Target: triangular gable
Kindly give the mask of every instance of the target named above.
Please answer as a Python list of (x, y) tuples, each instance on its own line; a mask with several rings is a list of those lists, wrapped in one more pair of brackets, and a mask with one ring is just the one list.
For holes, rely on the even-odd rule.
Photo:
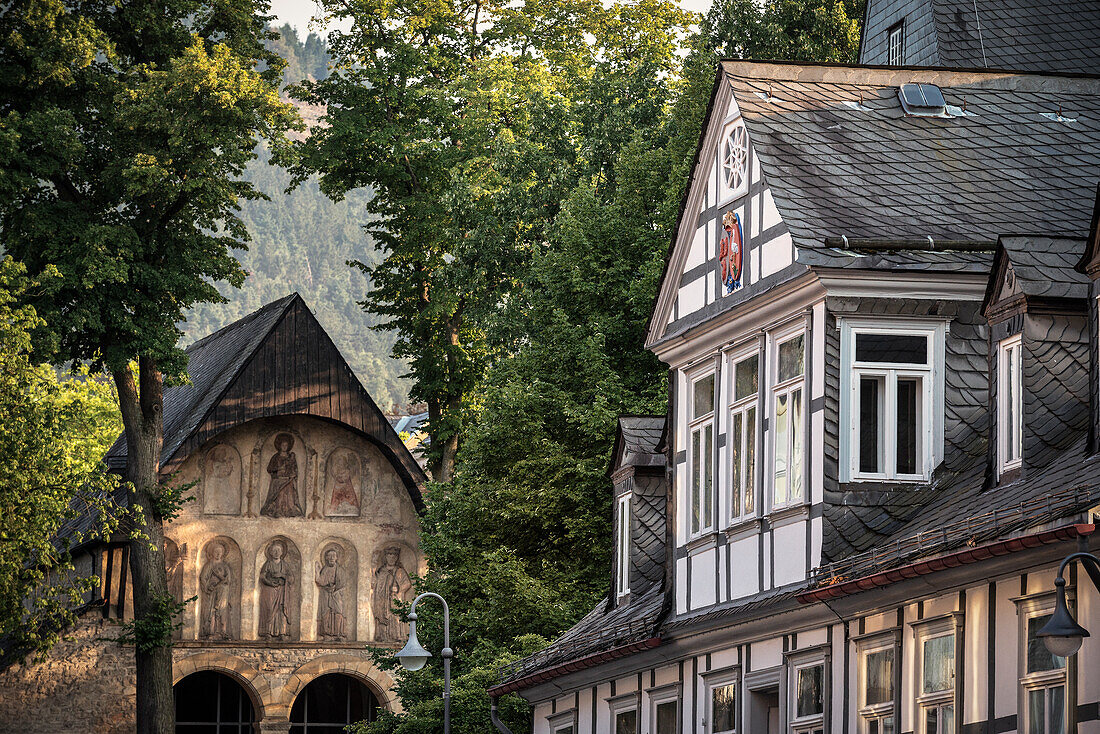
[(1100, 184), (1098, 184), (1097, 191), (1090, 228), (1088, 232), (1088, 239), (1084, 254), (1076, 267), (1077, 271), (1088, 275), (1094, 279), (1100, 277)]
[(1022, 296), (1023, 292), (1020, 287), (1016, 274), (1007, 252), (1002, 242), (998, 242), (991, 271), (990, 278), (987, 284), (985, 296), (983, 301), (982, 312), (988, 316), (990, 309), (1002, 303)]

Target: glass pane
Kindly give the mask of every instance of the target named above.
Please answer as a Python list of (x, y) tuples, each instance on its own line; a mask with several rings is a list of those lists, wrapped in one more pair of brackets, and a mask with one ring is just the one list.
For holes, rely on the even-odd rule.
[(879, 734), (879, 719), (870, 719), (868, 722), (868, 734)]
[(657, 705), (656, 710), (656, 730), (655, 734), (677, 734), (677, 705), (675, 701), (662, 703)]
[(774, 445), (775, 449), (774, 468), (774, 505), (780, 505), (787, 502), (787, 462), (788, 440), (788, 407), (789, 397), (786, 393), (776, 396)]
[(714, 392), (715, 376), (712, 374), (695, 382), (693, 386), (693, 418), (699, 418), (712, 412), (714, 405)]
[(778, 381), (783, 382), (802, 375), (804, 370), (804, 338), (802, 334), (794, 338), (780, 344), (778, 350)]
[(954, 705), (947, 705), (941, 707), (942, 734), (954, 734)]
[(701, 475), (700, 467), (701, 457), (701, 441), (700, 432), (697, 430), (692, 432), (692, 487), (691, 494), (692, 516), (692, 533), (700, 531), (700, 505), (701, 483), (700, 479)]
[(859, 388), (859, 471), (863, 473), (880, 473), (882, 469), (882, 444), (880, 440), (882, 428), (882, 402), (884, 393), (882, 377), (861, 377)]
[(894, 649), (887, 649), (869, 653), (866, 657), (865, 674), (865, 704), (871, 705), (889, 702), (893, 697), (893, 671)]
[(746, 457), (744, 474), (745, 482), (743, 490), (743, 502), (746, 515), (754, 512), (755, 486), (755, 456), (756, 434), (756, 407), (748, 409), (745, 413), (745, 453)]
[(752, 356), (735, 364), (734, 395), (734, 400), (740, 400), (755, 395), (758, 389), (758, 355)]
[(823, 666), (816, 665), (799, 669), (797, 673), (797, 701), (796, 712), (799, 717), (823, 713)]
[(704, 484), (703, 505), (701, 523), (702, 528), (708, 528), (712, 525), (713, 483), (713, 425), (707, 425), (704, 429), (705, 452), (703, 459)]
[(736, 413), (732, 416), (730, 441), (731, 445), (731, 515), (738, 518), (741, 514), (741, 498), (744, 487), (743, 463), (744, 459), (743, 446), (744, 414)]
[(898, 474), (919, 474), (922, 470), (919, 458), (921, 453), (920, 442), (920, 400), (921, 394), (919, 378), (897, 378), (897, 466), (896, 470)]
[(637, 728), (637, 710), (621, 711), (616, 715), (615, 734), (636, 734)]
[(922, 335), (876, 334), (856, 333), (856, 361), (865, 362), (900, 364), (928, 364), (928, 337)]
[(1066, 659), (1052, 654), (1041, 639), (1036, 635), (1050, 619), (1052, 615), (1046, 615), (1029, 618), (1027, 625), (1027, 673), (1033, 673), (1066, 668)]
[(1005, 404), (1006, 408), (1005, 425), (1002, 429), (1009, 432), (1006, 440), (1007, 456), (1005, 457), (1008, 462), (1019, 458), (1019, 429), (1020, 423), (1017, 411), (1017, 395), (1018, 377), (1016, 359), (1017, 350), (1014, 346), (1006, 349), (1005, 359), (1006, 363), (1006, 378), (1005, 382), (1006, 396)]
[(923, 650), (923, 693), (931, 693), (941, 691), (950, 690), (954, 688), (955, 667), (954, 634), (950, 634), (925, 640)]
[(792, 450), (789, 477), (789, 497), (793, 500), (802, 496), (803, 471), (802, 467), (803, 445), (803, 425), (801, 389), (791, 392), (791, 418), (790, 429), (792, 433)]
[(929, 708), (925, 710), (925, 734), (938, 734), (938, 713), (936, 708)]
[(1028, 715), (1027, 734), (1044, 734), (1043, 728), (1045, 717), (1045, 690), (1040, 689), (1028, 691)]
[(881, 719), (882, 725), (882, 734), (894, 734), (894, 719), (892, 715), (889, 715)]
[(712, 689), (712, 709), (711, 716), (713, 723), (713, 732), (727, 732), (735, 730), (735, 691), (733, 683)]
[(1049, 689), (1049, 713), (1050, 727), (1047, 734), (1065, 734), (1065, 690), (1064, 686), (1056, 686)]

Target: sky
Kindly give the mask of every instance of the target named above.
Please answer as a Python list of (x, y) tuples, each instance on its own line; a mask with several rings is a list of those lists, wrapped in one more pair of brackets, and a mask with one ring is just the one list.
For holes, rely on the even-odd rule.
[[(300, 33), (306, 33), (310, 30), (309, 25), (310, 20), (316, 11), (317, 6), (315, 0), (272, 0), (272, 9), (280, 24), (288, 23), (295, 27)], [(712, 0), (679, 0), (684, 8), (698, 12), (704, 12), (710, 5)]]

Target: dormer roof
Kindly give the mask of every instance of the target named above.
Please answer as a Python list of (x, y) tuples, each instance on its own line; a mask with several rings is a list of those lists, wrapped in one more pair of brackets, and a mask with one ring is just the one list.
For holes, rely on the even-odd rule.
[(983, 304), (983, 312), (989, 313), (990, 306), (1020, 297), (1029, 300), (1043, 299), (1049, 302), (1068, 299), (1082, 300), (1088, 296), (1089, 279), (1075, 269), (1086, 241), (1078, 238), (1063, 238), (1032, 235), (1002, 236), (998, 242), (993, 265)]
[(625, 466), (665, 466), (666, 458), (661, 443), (665, 428), (666, 416), (620, 416), (608, 472), (610, 474)]

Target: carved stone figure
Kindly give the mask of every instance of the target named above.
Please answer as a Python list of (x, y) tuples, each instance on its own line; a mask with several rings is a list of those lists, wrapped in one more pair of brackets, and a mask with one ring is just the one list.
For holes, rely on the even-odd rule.
[(270, 543), (265, 553), (267, 559), (261, 568), (259, 576), (260, 586), (259, 637), (275, 640), (287, 640), (292, 638), (292, 607), (296, 612), (298, 601), (297, 591), (295, 587), (296, 570), (292, 560), (288, 558), (286, 543), (279, 538)]
[(200, 574), (201, 609), (202, 615), (200, 629), (200, 636), (205, 639), (225, 640), (233, 638), (232, 610), (233, 570), (226, 560), (227, 552), (226, 546), (218, 541), (214, 541), (209, 548), (210, 559), (206, 563)]
[(326, 516), (344, 516), (357, 517), (360, 513), (360, 459), (354, 452), (347, 449), (338, 449), (329, 456), (326, 475), (327, 489)]
[[(176, 543), (165, 536), (164, 541), (164, 555), (166, 568), (168, 591), (175, 603), (181, 603), (183, 598), (183, 554)], [(176, 626), (172, 634), (173, 639), (181, 639), (182, 629)]]
[(262, 515), (273, 517), (299, 517), (304, 514), (299, 500), (298, 483), (298, 466), (296, 456), (293, 450), (294, 437), (288, 433), (280, 433), (274, 438), (276, 452), (269, 461), (267, 471), (271, 477), (267, 498), (261, 510)]
[(345, 613), (345, 594), (349, 585), (348, 572), (342, 565), (344, 550), (338, 543), (331, 543), (323, 550), (322, 559), (317, 568), (316, 583), (319, 588), (318, 613), (318, 635), (321, 640), (343, 641), (348, 638), (348, 625)]
[(382, 563), (375, 572), (372, 593), (372, 609), (375, 620), (375, 641), (394, 642), (404, 641), (408, 634), (408, 626), (393, 612), (392, 608), (395, 602), (406, 602), (412, 587), (411, 580), (400, 559), (401, 551), (400, 546), (390, 546), (384, 550)]
[(234, 447), (226, 444), (217, 444), (207, 452), (203, 467), (203, 511), (208, 514), (227, 514), (236, 515), (240, 513), (241, 503), (241, 479), (242, 475), (240, 455)]

